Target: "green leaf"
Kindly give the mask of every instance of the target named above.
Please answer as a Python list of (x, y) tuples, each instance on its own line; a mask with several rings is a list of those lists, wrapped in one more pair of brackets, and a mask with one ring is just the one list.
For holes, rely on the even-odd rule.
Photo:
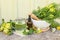
[(34, 32), (34, 31), (31, 27), (28, 33), (29, 34), (33, 34)]
[(23, 32), (24, 35), (28, 35), (28, 31), (27, 33), (25, 29)]

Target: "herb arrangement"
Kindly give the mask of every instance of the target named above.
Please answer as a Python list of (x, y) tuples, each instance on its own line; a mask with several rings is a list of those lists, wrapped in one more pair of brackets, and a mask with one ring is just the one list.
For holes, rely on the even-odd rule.
[[(58, 23), (54, 21), (54, 19), (59, 18), (60, 18), (60, 10), (59, 5), (55, 3), (52, 3), (42, 8), (38, 7), (37, 10), (33, 10), (33, 12), (32, 13), (36, 15), (38, 18), (46, 21), (50, 23), (52, 28), (56, 28), (59, 24)], [(55, 24), (56, 24), (56, 25), (55, 26)]]
[(10, 22), (5, 22), (3, 18), (2, 20), (2, 24), (0, 26), (0, 32), (2, 32), (8, 35), (14, 34), (13, 33), (14, 29), (15, 30), (12, 25), (12, 21), (10, 19)]
[[(36, 15), (38, 18), (46, 21), (50, 23), (51, 24), (50, 27), (53, 28), (57, 28), (55, 29), (60, 30), (60, 24), (54, 21), (54, 19), (59, 18), (60, 18), (60, 7), (59, 9), (60, 6), (58, 4), (52, 3), (42, 8), (38, 7), (38, 9), (37, 10), (33, 10), (33, 12), (32, 13)], [(14, 31), (19, 30), (19, 31), (23, 30), (22, 33), (24, 35), (29, 35), (35, 33), (41, 33), (43, 31), (40, 29), (38, 30), (34, 27), (29, 29), (31, 30), (28, 30), (27, 27), (26, 23), (24, 23), (25, 21), (25, 19), (23, 23), (23, 21), (20, 21), (16, 22), (18, 21), (14, 22), (11, 20), (9, 22), (5, 22), (3, 18), (2, 20), (2, 24), (0, 26), (0, 32), (2, 32), (8, 35), (14, 34), (13, 33)]]

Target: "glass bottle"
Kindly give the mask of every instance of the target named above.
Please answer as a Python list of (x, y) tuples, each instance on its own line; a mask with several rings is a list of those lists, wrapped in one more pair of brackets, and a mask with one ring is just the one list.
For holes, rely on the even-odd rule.
[(30, 14), (28, 17), (27, 24), (28, 27), (27, 28), (29, 31), (31, 27), (32, 28), (33, 23), (32, 22)]

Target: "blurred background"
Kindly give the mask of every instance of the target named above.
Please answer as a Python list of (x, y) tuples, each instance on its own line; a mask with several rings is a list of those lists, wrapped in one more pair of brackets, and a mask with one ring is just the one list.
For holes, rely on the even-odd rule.
[(28, 14), (31, 13), (33, 13), (31, 12), (35, 9), (39, 6), (39, 7), (43, 7), (49, 4), (54, 2), (60, 4), (60, 0), (0, 0), (0, 19), (4, 18), (7, 22), (8, 21), (11, 19), (14, 20), (14, 19), (27, 18)]

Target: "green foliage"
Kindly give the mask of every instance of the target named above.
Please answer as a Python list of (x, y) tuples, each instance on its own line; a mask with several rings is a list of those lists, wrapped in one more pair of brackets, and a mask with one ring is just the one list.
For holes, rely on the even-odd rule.
[(31, 27), (30, 30), (26, 29), (23, 31), (24, 36), (25, 35), (29, 35), (34, 33), (34, 31)]
[[(52, 3), (40, 9), (38, 6), (38, 10), (33, 10), (33, 12), (31, 12), (37, 16), (37, 17), (50, 23), (51, 23), (52, 28), (53, 27), (56, 27), (56, 25), (59, 25), (53, 21), (55, 20), (53, 19), (60, 18), (60, 8), (57, 7), (60, 7), (59, 5), (55, 3)], [(55, 24), (55, 25), (54, 26), (54, 24)]]
[(34, 31), (31, 27), (28, 33), (29, 34), (33, 34), (34, 32)]
[(24, 35), (28, 35), (28, 31), (27, 33), (26, 28), (23, 32)]
[(36, 15), (38, 18), (43, 19), (48, 19), (46, 20), (54, 19), (60, 16), (57, 15), (60, 15), (60, 10), (57, 9), (57, 4), (53, 3), (41, 9), (38, 7), (38, 10), (33, 10), (33, 12), (32, 13)]
[(55, 28), (58, 26), (60, 26), (60, 24), (52, 20), (51, 22), (50, 20), (50, 25), (51, 23), (50, 27)]

